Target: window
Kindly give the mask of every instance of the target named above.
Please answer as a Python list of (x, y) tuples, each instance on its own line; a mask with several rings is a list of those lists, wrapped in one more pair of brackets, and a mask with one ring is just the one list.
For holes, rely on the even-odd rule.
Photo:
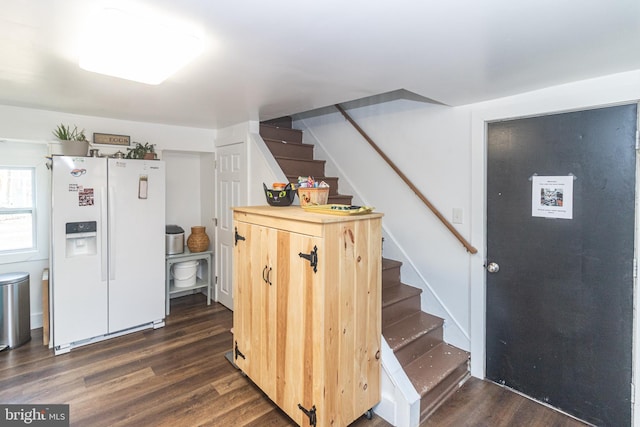
[(35, 188), (35, 167), (10, 167), (0, 166), (0, 252), (31, 250), (36, 248), (35, 236), (36, 224), (34, 204)]
[[(50, 201), (50, 172), (47, 167), (49, 150), (47, 142), (4, 139), (0, 137), (0, 267), (8, 263), (38, 262), (38, 268), (45, 267), (49, 254), (49, 230), (51, 199)], [(28, 270), (33, 264), (10, 267)]]

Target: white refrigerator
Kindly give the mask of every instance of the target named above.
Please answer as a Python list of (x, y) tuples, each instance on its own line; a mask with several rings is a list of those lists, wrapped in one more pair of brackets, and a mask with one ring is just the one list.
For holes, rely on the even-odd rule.
[(52, 161), (51, 286), (50, 303), (53, 347), (56, 354), (66, 353), (76, 346), (146, 328), (164, 326), (165, 306), (165, 163), (157, 160), (138, 160), (85, 157), (53, 156)]

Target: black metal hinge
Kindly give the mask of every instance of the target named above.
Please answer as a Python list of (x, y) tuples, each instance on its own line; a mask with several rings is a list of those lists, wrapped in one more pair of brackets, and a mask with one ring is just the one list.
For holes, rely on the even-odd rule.
[(317, 271), (318, 259), (317, 250), (317, 246), (314, 246), (313, 250), (308, 254), (299, 253), (299, 257), (306, 259), (310, 262), (310, 266), (314, 268), (313, 269), (314, 273), (318, 272)]
[(315, 404), (309, 411), (300, 404), (298, 404), (298, 408), (303, 411), (303, 413), (309, 417), (309, 421), (311, 426), (316, 426), (316, 409)]
[(240, 357), (246, 360), (245, 356), (239, 350), (237, 340), (235, 343), (235, 360), (239, 359), (237, 358)]
[(239, 235), (238, 232), (237, 227), (235, 227), (235, 245), (237, 246), (239, 240), (245, 241), (246, 240), (244, 236)]

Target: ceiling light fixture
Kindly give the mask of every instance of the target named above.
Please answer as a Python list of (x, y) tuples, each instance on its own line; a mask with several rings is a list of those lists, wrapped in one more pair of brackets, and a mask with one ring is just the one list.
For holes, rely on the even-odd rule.
[(97, 14), (90, 24), (84, 40), (80, 55), (79, 66), (85, 70), (153, 85), (160, 83), (191, 61), (203, 51), (203, 39), (179, 27), (174, 23), (153, 20), (145, 17), (133, 16), (118, 9), (108, 8)]

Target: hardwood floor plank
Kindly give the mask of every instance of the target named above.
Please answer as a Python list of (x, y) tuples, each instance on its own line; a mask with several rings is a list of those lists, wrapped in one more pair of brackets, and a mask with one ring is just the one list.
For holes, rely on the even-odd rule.
[(143, 368), (130, 372), (124, 373), (105, 381), (105, 380), (87, 385), (86, 377), (85, 380), (86, 392), (89, 393), (98, 398), (109, 393), (116, 392), (124, 389), (128, 389), (140, 384), (144, 384), (156, 375), (150, 367), (141, 367)]
[(241, 425), (243, 419), (251, 419), (261, 415), (266, 411), (264, 404), (273, 408), (273, 403), (262, 397), (260, 392), (253, 384), (247, 383), (246, 385), (229, 392), (214, 401), (210, 402), (208, 406), (211, 411), (207, 424), (210, 425), (225, 425), (224, 420), (234, 420), (232, 424), (225, 424), (228, 425)]
[(256, 419), (248, 421), (237, 425), (244, 427), (274, 427), (295, 426), (296, 424), (283, 412), (277, 408), (272, 408), (272, 409), (260, 417)]
[[(177, 368), (175, 372), (161, 376), (156, 375), (148, 381), (142, 384), (137, 384), (131, 387), (114, 391), (106, 395), (100, 400), (108, 403), (97, 408), (93, 407), (90, 402), (79, 399), (75, 401), (76, 409), (72, 404), (71, 409), (72, 420), (74, 415), (81, 419), (89, 420), (96, 415), (101, 421), (100, 425), (112, 425), (121, 423), (128, 420), (135, 419), (138, 415), (156, 418), (166, 405), (173, 400), (187, 396), (194, 390), (208, 385), (216, 375), (219, 368), (214, 364), (195, 371), (188, 367), (184, 370)], [(217, 394), (212, 387), (211, 397), (215, 398)], [(131, 421), (133, 425), (141, 425)], [(191, 372), (186, 375), (185, 370)]]
[[(195, 294), (171, 300), (171, 313), (164, 328), (141, 331), (74, 349), (69, 354), (54, 356), (53, 351), (42, 345), (41, 329), (32, 331), (32, 340), (21, 347), (0, 353), (0, 403), (69, 403), (71, 426), (107, 427), (220, 426), (282, 427), (295, 426), (292, 420), (278, 408), (246, 377), (225, 359), (224, 354), (232, 348), (232, 313), (220, 304), (206, 305), (204, 295)], [(453, 427), (498, 427), (512, 425), (574, 427), (583, 424), (494, 384), (472, 378), (422, 426)], [(386, 427), (391, 426), (377, 415), (371, 421), (361, 417), (349, 427)]]
[(215, 381), (213, 383), (218, 393), (222, 395), (228, 392), (244, 386), (248, 383), (243, 375), (238, 376), (236, 372), (233, 372), (228, 375)]
[(506, 388), (493, 383), (475, 378), (470, 378), (451, 398), (435, 411), (429, 419), (421, 423), (420, 427), (510, 427), (514, 426), (541, 427), (582, 427), (587, 425), (562, 413), (526, 398)]

